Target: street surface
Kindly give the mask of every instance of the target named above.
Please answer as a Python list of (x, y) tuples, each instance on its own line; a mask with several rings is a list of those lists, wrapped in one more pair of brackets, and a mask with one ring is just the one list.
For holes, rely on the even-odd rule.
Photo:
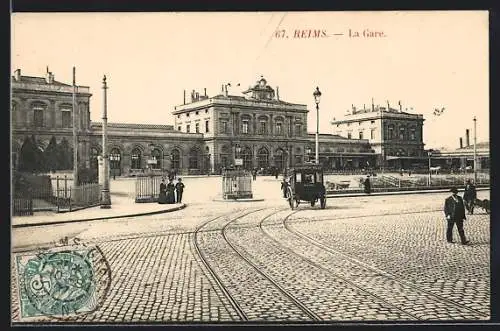
[[(88, 244), (98, 244), (110, 265), (112, 277), (110, 290), (102, 306), (93, 313), (78, 317), (76, 321), (93, 322), (130, 322), (135, 321), (194, 322), (266, 321), (281, 322), (304, 321), (436, 321), (488, 320), (490, 316), (490, 217), (480, 208), (466, 220), (464, 228), (471, 245), (450, 244), (445, 241), (446, 222), (442, 210), (447, 193), (440, 193), (348, 198), (329, 198), (325, 210), (303, 203), (293, 212), (280, 195), (280, 181), (270, 177), (260, 177), (253, 183), (255, 198), (265, 198), (259, 202), (219, 202), (221, 177), (182, 178), (186, 185), (184, 197), (185, 209), (167, 214), (12, 229), (13, 256), (52, 246), (63, 237), (76, 238)], [(16, 268), (12, 263), (12, 321), (20, 321)], [(133, 180), (121, 179), (111, 182), (111, 191), (120, 192), (133, 192)], [(479, 199), (489, 198), (489, 191), (478, 191)], [(458, 242), (458, 233), (454, 230), (454, 240)]]

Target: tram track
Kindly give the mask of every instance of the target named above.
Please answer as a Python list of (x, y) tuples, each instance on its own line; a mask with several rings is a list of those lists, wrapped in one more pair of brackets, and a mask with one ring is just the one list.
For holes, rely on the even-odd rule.
[[(330, 254), (330, 255), (340, 257), (360, 267), (370, 271), (374, 274), (380, 275), (393, 282), (398, 284), (402, 287), (410, 288), (418, 292), (422, 293), (439, 301), (453, 307), (458, 310), (466, 310), (475, 315), (485, 319), (490, 317), (486, 314), (477, 310), (458, 303), (454, 301), (436, 294), (426, 289), (411, 282), (403, 281), (398, 277), (388, 272), (375, 267), (364, 262), (350, 255), (335, 249), (330, 246), (326, 245), (306, 234), (292, 228), (288, 222), (291, 216), (301, 211), (296, 211), (286, 216), (282, 221), (283, 228), (290, 233), (308, 242), (312, 245)], [(325, 270), (328, 270), (328, 269), (292, 250), (288, 248), (286, 248), (295, 254), (300, 256), (307, 262), (312, 263)], [(330, 273), (334, 274), (357, 287), (359, 287), (347, 278), (340, 275), (336, 274), (329, 270)], [(261, 222), (259, 225), (264, 233), (265, 233)], [(274, 238), (271, 238), (279, 244), (279, 241)], [(266, 235), (270, 236), (267, 232)]]
[[(251, 266), (260, 274), (266, 278), (270, 283), (274, 285), (277, 289), (297, 306), (308, 316), (314, 321), (320, 321), (321, 319), (318, 315), (311, 310), (292, 294), (288, 291), (276, 281), (273, 278), (273, 277), (261, 269), (258, 265), (251, 261), (251, 259), (234, 245), (228, 237), (227, 234), (227, 229), (230, 224), (236, 221), (236, 218), (226, 224), (222, 229), (222, 233), (225, 240), (238, 255)], [(262, 219), (264, 220), (271, 216), (284, 210), (280, 210), (269, 215)]]
[[(254, 273), (260, 277), (259, 285), (261, 291), (260, 295), (270, 295), (274, 302), (268, 303), (277, 307), (283, 307), (283, 311), (275, 311), (275, 314), (263, 311), (255, 311), (255, 307), (245, 302), (241, 305), (238, 301), (237, 296), (241, 298), (244, 293), (236, 293), (239, 290), (235, 284), (231, 284), (232, 279), (224, 281), (215, 268), (211, 265), (210, 258), (203, 250), (200, 246), (199, 239), (199, 234), (208, 235), (215, 235), (217, 231), (214, 229), (204, 230), (210, 224), (225, 219), (229, 215), (223, 215), (205, 222), (198, 227), (194, 233), (194, 243), (195, 249), (202, 263), (218, 287), (230, 303), (232, 307), (237, 313), (240, 319), (244, 321), (277, 319), (278, 320), (308, 320), (319, 321), (321, 319), (288, 291), (257, 265), (228, 238), (227, 233), (229, 226), (251, 214), (263, 211), (267, 208), (262, 208), (249, 211), (227, 220), (218, 231), (221, 239), (238, 259), (249, 267)], [(266, 215), (266, 218), (288, 209), (281, 209)], [(244, 277), (257, 278), (251, 276), (251, 272), (246, 272)], [(245, 289), (250, 293), (256, 289), (248, 288)], [(258, 306), (262, 306), (265, 301), (262, 301)], [(212, 261), (214, 265), (220, 262)], [(287, 317), (278, 317), (283, 314)], [(238, 285), (245, 287), (245, 284)], [(249, 299), (247, 295), (243, 297)], [(276, 294), (272, 294), (275, 290)]]

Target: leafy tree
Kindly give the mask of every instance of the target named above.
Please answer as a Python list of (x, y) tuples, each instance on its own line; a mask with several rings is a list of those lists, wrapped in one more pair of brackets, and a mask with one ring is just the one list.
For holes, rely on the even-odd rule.
[(57, 152), (57, 158), (59, 166), (58, 165), (58, 170), (71, 170), (73, 167), (73, 150), (69, 145), (68, 141), (67, 141), (64, 137), (58, 145)]
[(24, 172), (39, 172), (44, 170), (44, 157), (43, 153), (37, 145), (36, 140), (34, 136), (30, 137), (26, 137), (21, 148), (19, 158), (18, 170)]
[(47, 147), (44, 151), (45, 166), (47, 170), (51, 171), (58, 170), (59, 170), (60, 160), (59, 162), (58, 156), (57, 143), (56, 139), (53, 135)]

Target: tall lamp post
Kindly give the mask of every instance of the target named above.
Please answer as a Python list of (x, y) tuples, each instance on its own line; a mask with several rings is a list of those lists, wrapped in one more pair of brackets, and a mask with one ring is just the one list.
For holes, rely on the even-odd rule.
[(474, 184), (476, 184), (477, 180), (477, 163), (476, 144), (476, 119), (475, 115), (473, 119), (474, 123), (474, 138), (473, 153), (474, 161), (473, 159), (474, 175)]
[(317, 87), (313, 94), (315, 100), (317, 113), (316, 121), (316, 125), (315, 146), (315, 163), (319, 165), (319, 106), (321, 95), (322, 95), (319, 89), (319, 87)]
[(107, 149), (107, 90), (106, 75), (103, 78), (103, 114), (102, 121), (103, 119), (102, 130), (102, 147), (103, 169), (103, 183), (101, 191), (101, 201), (100, 208), (105, 209), (111, 208), (111, 204), (109, 184), (110, 177), (109, 166), (109, 155)]
[(432, 150), (428, 151), (428, 160), (429, 174), (428, 183), (430, 187), (431, 185), (431, 161), (432, 151), (430, 151)]

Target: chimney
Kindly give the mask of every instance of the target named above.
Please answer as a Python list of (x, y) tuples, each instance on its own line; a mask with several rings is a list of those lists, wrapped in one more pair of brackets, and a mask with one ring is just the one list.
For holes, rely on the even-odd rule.
[(21, 79), (21, 69), (16, 69), (14, 73), (14, 76), (16, 81), (20, 81)]
[(204, 96), (207, 97), (206, 87), (205, 89), (204, 87)]
[(279, 95), (279, 86), (277, 86), (276, 89), (276, 97), (278, 101), (280, 100)]
[(228, 93), (227, 86), (226, 84), (224, 87), (224, 93), (225, 97), (228, 97)]
[[(54, 75), (51, 73), (53, 72), (47, 71), (46, 76), (46, 83), (48, 84), (52, 84), (54, 80)], [(47, 69), (48, 71), (48, 66)]]
[(183, 105), (187, 104), (186, 103), (186, 91), (184, 88), (183, 95)]
[(463, 141), (462, 137), (459, 138), (460, 144), (460, 148), (463, 148)]
[(469, 129), (466, 129), (466, 147), (470, 146), (469, 133)]

